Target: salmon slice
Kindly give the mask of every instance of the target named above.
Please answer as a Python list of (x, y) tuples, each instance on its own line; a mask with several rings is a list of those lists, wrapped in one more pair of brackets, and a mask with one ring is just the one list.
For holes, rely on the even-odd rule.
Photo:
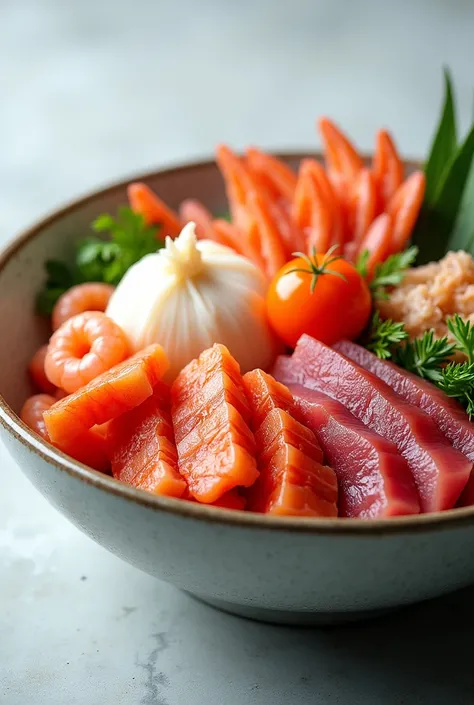
[(277, 408), (290, 412), (293, 404), (293, 398), (287, 387), (277, 381), (272, 377), (259, 369), (249, 372), (243, 377), (245, 391), (252, 411), (251, 416), (251, 425), (254, 431), (258, 429), (271, 410)]
[(185, 459), (197, 451), (202, 444), (213, 442), (222, 436), (230, 433), (234, 441), (244, 448), (252, 455), (255, 453), (255, 441), (252, 433), (243, 418), (235, 408), (230, 404), (221, 402), (213, 412), (194, 426), (194, 428), (184, 436), (180, 428), (177, 445), (180, 458)]
[(337, 482), (334, 472), (322, 464), (322, 452), (313, 433), (290, 414), (294, 399), (288, 389), (260, 369), (244, 374), (243, 381), (252, 412), (252, 426), (255, 430), (258, 466), (260, 475), (256, 483), (248, 492), (249, 508), (254, 511), (279, 515), (337, 517)]
[(337, 475), (339, 491), (339, 517), (370, 519), (401, 515), (418, 514), (420, 510), (418, 495), (407, 461), (399, 454), (394, 444), (375, 433), (357, 419), (340, 403), (323, 394), (298, 385), (290, 385), (289, 389), (294, 397), (295, 415), (314, 432), (327, 460)]
[(258, 447), (263, 449), (261, 456), (263, 462), (270, 460), (278, 449), (285, 446), (290, 446), (298, 450), (309, 457), (319, 462), (323, 461), (323, 454), (320, 447), (317, 443), (313, 431), (297, 421), (285, 411), (277, 408), (269, 411), (255, 435), (255, 441)]
[(174, 439), (168, 400), (164, 398), (163, 389), (160, 388), (140, 405), (116, 418), (109, 423), (107, 437), (111, 460), (112, 474), (117, 479), (138, 488), (160, 495), (181, 497), (186, 489), (186, 483), (177, 470), (177, 454)]
[[(254, 453), (254, 439), (245, 417), (233, 403), (231, 399), (245, 400), (239, 366), (225, 346), (216, 344), (186, 366), (178, 376), (171, 387), (172, 419), (175, 435), (180, 439), (177, 447), (180, 473), (185, 478), (191, 495), (198, 501), (205, 503), (214, 503), (231, 490), (239, 486), (248, 487), (254, 483), (258, 475)], [(248, 404), (244, 401), (240, 406), (249, 418)], [(194, 414), (196, 423), (189, 421)]]
[(73, 439), (96, 424), (102, 424), (139, 405), (153, 393), (153, 389), (168, 368), (168, 360), (160, 345), (152, 345), (97, 377), (76, 392), (61, 400), (44, 414), (45, 423), (51, 441), (63, 450)]
[(224, 508), (232, 509), (241, 510), (245, 509), (246, 502), (245, 497), (239, 494), (237, 490), (231, 490), (221, 497), (220, 499), (213, 503), (213, 506)]
[(289, 384), (301, 384), (307, 388), (322, 392), (339, 401), (355, 416), (371, 429), (396, 445), (400, 454), (407, 460), (419, 495), (422, 512), (440, 511), (454, 507), (469, 478), (472, 464), (462, 453), (454, 449), (429, 416), (420, 409), (401, 398), (387, 384), (340, 353), (307, 335), (303, 335), (299, 340), (293, 358), (279, 358), (274, 368), (275, 377)]
[(55, 398), (46, 394), (40, 394), (29, 398), (23, 406), (20, 415), (21, 420), (41, 437), (74, 459), (99, 471), (106, 473), (110, 471), (110, 464), (107, 453), (107, 445), (101, 427), (97, 426), (80, 434), (77, 438), (71, 439), (68, 443), (64, 443), (60, 446), (52, 443), (47, 430), (44, 417), (45, 412), (52, 408), (58, 402)]

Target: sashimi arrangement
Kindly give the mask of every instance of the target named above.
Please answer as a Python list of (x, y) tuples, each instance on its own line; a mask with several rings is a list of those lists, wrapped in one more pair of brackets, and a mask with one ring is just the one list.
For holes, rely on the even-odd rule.
[[(374, 519), (441, 511), (474, 504), (474, 264), (471, 254), (474, 211), (469, 210), (474, 142), (470, 135), (458, 144), (452, 87), (448, 73), (443, 112), (425, 169), (407, 174), (390, 133), (378, 131), (373, 159), (368, 164), (345, 135), (329, 118), (319, 120), (325, 163), (308, 157), (294, 171), (285, 161), (253, 147), (240, 156), (223, 144), (217, 148), (216, 162), (222, 174), (228, 201), (229, 216), (215, 216), (196, 199), (186, 199), (175, 212), (144, 183), (129, 184), (128, 202), (115, 217), (105, 213), (92, 223), (93, 234), (78, 242), (73, 265), (53, 260), (46, 263), (47, 281), (37, 300), (38, 313), (51, 319), (51, 338), (35, 353), (28, 370), (35, 394), (26, 400), (19, 416), (35, 434), (77, 461), (147, 493), (218, 507), (279, 516)], [(435, 232), (437, 261), (427, 264), (427, 239)]]

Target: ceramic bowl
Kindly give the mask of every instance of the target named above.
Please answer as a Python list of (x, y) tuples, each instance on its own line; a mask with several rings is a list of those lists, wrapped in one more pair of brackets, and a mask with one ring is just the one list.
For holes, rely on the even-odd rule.
[[(437, 514), (375, 521), (347, 520), (286, 519), (208, 507), (147, 494), (83, 466), (54, 449), (29, 432), (16, 415), (30, 390), (24, 368), (33, 353), (47, 338), (47, 325), (34, 315), (34, 298), (44, 279), (43, 264), (47, 258), (68, 258), (75, 240), (84, 234), (95, 216), (126, 202), (126, 182), (93, 194), (62, 209), (17, 238), (0, 257), (0, 426), (2, 438), (17, 464), (49, 502), (98, 543), (136, 567), (229, 612), (266, 621), (296, 624), (330, 623), (364, 617), (446, 593), (474, 582), (474, 507)], [(185, 197), (198, 197), (215, 212), (226, 210), (222, 181), (213, 163), (203, 163), (140, 176), (174, 207)], [(296, 162), (299, 155), (291, 155), (289, 161)]]

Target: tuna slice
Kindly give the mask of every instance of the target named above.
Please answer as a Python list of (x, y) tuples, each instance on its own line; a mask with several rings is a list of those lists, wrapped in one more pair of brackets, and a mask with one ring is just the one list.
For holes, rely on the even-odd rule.
[[(448, 397), (439, 389), (429, 382), (401, 369), (389, 361), (381, 360), (368, 350), (350, 341), (340, 341), (334, 348), (382, 380), (404, 399), (427, 413), (456, 449), (462, 452), (469, 460), (474, 461), (474, 425), (469, 419), (461, 406), (453, 399)], [(474, 504), (474, 472), (471, 476), (461, 497), (460, 504), (464, 506)]]
[(428, 415), (399, 396), (384, 382), (343, 355), (307, 335), (303, 335), (298, 342), (294, 355), (290, 358), (278, 357), (274, 370), (275, 377), (287, 384), (299, 384), (324, 393), (340, 402), (367, 426), (383, 437), (394, 442), (400, 454), (407, 460), (419, 494), (421, 510), (425, 512), (438, 511), (451, 508), (455, 505), (470, 476), (472, 464), (463, 454), (453, 448)]
[(323, 455), (314, 433), (292, 416), (293, 398), (288, 389), (261, 370), (255, 370), (244, 375), (243, 381), (251, 409), (251, 422), (255, 432), (258, 466), (260, 473), (258, 480), (248, 492), (248, 508), (254, 511), (278, 515), (330, 517), (336, 517), (338, 513), (336, 501), (338, 493), (337, 479), (333, 470), (322, 464)]
[(295, 416), (314, 432), (327, 460), (337, 475), (339, 490), (339, 516), (354, 518), (381, 518), (400, 515), (416, 514), (420, 512), (419, 499), (408, 464), (398, 452), (394, 444), (375, 433), (357, 419), (339, 402), (319, 392), (297, 385), (290, 385), (289, 389), (293, 395)]

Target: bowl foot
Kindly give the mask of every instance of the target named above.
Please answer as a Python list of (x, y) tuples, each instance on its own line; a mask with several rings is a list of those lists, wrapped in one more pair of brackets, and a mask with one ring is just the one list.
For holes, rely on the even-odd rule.
[(269, 609), (247, 605), (243, 605), (206, 597), (192, 593), (187, 593), (192, 597), (218, 610), (247, 619), (273, 624), (304, 627), (340, 625), (352, 622), (373, 619), (396, 611), (396, 607), (390, 608), (348, 612), (323, 612), (301, 611), (286, 611)]

